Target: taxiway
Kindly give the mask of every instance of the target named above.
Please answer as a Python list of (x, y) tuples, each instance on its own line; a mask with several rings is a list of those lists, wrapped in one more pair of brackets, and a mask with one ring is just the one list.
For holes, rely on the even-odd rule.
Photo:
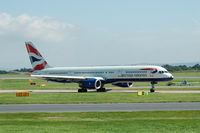
[(14, 104), (4, 105), (0, 105), (0, 113), (17, 113), (40, 112), (124, 112), (143, 111), (159, 111), (166, 110), (164, 111), (184, 110), (200, 110), (200, 102), (196, 102), (198, 103), (134, 103), (114, 104)]

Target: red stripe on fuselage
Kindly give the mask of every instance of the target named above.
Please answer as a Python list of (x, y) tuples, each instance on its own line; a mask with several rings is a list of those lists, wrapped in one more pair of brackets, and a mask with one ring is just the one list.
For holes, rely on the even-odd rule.
[(158, 70), (155, 68), (142, 68), (144, 69), (139, 69), (142, 70)]
[(33, 48), (31, 44), (26, 44), (26, 45), (28, 52), (29, 53), (33, 53), (37, 55), (42, 57), (42, 56), (37, 50), (36, 48), (35, 50), (34, 46)]

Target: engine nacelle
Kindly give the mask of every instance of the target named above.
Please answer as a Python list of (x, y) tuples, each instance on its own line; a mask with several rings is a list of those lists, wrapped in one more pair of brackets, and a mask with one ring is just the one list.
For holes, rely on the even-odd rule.
[(91, 89), (100, 89), (102, 85), (102, 84), (101, 80), (97, 79), (87, 79), (85, 80), (81, 83), (78, 85), (82, 88)]
[(125, 82), (127, 83), (115, 83), (111, 84), (119, 87), (132, 87), (133, 85), (133, 83), (129, 82)]

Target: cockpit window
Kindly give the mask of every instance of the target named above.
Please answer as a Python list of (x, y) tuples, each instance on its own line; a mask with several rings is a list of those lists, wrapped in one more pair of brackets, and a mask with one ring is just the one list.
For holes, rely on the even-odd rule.
[(160, 74), (164, 73), (164, 71), (159, 71)]
[(169, 72), (165, 70), (166, 71), (158, 71), (157, 69), (155, 70), (154, 70), (150, 73), (154, 74), (158, 72), (159, 74), (168, 73), (169, 73)]
[(160, 74), (165, 73), (170, 73), (167, 71), (159, 71)]

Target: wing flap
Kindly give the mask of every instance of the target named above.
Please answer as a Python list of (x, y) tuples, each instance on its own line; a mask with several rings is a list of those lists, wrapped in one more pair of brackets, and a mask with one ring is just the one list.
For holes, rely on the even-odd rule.
[(41, 78), (46, 80), (49, 81), (64, 82), (80, 82), (86, 79), (94, 79), (105, 80), (101, 77), (94, 77), (80, 76), (67, 76), (53, 75), (31, 75), (32, 77)]

